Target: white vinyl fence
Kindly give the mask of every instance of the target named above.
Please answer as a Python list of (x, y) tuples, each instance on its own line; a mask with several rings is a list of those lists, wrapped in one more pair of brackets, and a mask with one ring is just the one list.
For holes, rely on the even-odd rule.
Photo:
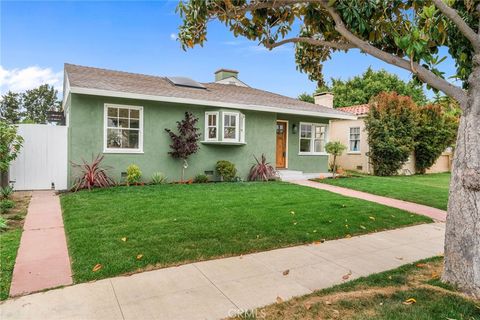
[(10, 180), (14, 182), (14, 188), (17, 190), (42, 190), (55, 188), (57, 190), (67, 189), (67, 126), (61, 126), (30, 124), (22, 124), (18, 126), (18, 134), (24, 138), (23, 146), (19, 155), (15, 161), (10, 165)]

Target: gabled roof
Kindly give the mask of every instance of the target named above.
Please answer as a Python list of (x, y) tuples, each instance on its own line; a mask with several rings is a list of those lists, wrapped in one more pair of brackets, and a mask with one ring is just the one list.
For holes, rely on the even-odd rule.
[(357, 105), (346, 107), (337, 108), (337, 110), (342, 110), (340, 111), (347, 112), (353, 114), (357, 116), (363, 116), (367, 114), (368, 114), (370, 108), (368, 104), (360, 104), (362, 105)]
[(320, 117), (346, 119), (355, 119), (356, 117), (339, 110), (309, 103), (277, 94), (257, 89), (235, 85), (215, 83), (202, 83), (206, 89), (202, 89), (176, 86), (163, 77), (115, 71), (69, 64), (65, 64), (65, 74), (70, 92), (73, 93), (138, 99), (213, 106), (239, 109), (304, 115)]

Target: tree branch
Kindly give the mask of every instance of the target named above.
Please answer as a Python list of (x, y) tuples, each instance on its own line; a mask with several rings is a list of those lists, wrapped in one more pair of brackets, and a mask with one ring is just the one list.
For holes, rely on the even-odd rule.
[(466, 94), (464, 90), (458, 87), (453, 85), (444, 79), (439, 77), (429, 70), (417, 63), (411, 63), (406, 60), (377, 48), (362, 40), (347, 29), (342, 19), (335, 9), (328, 4), (328, 0), (322, 0), (321, 5), (328, 11), (335, 23), (335, 28), (345, 39), (364, 52), (381, 60), (407, 70), (416, 74), (420, 80), (454, 98), (462, 105), (465, 100), (466, 102)]
[(315, 39), (307, 37), (293, 37), (295, 38), (290, 38), (279, 41), (271, 44), (267, 43), (265, 45), (266, 48), (271, 49), (275, 48), (288, 43), (297, 43), (302, 42), (310, 44), (316, 46), (323, 46), (333, 48), (340, 50), (348, 50), (356, 47), (350, 43), (346, 43), (327, 41)]
[(460, 31), (471, 43), (476, 52), (480, 51), (480, 38), (478, 34), (472, 29), (468, 25), (458, 13), (456, 10), (450, 7), (441, 0), (432, 0), (437, 8), (455, 24)]

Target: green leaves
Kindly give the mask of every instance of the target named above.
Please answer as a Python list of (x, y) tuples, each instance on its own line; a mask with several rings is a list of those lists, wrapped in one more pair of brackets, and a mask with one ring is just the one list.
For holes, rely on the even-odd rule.
[(0, 121), (0, 171), (7, 171), (11, 162), (16, 159), (22, 146), (23, 142), (23, 138), (17, 134), (17, 127), (4, 121)]

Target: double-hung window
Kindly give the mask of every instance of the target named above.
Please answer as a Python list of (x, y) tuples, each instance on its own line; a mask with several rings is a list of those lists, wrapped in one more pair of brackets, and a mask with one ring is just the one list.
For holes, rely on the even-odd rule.
[(300, 143), (299, 154), (303, 155), (314, 154), (325, 154), (325, 146), (327, 139), (327, 124), (300, 123)]
[(219, 117), (219, 113), (217, 112), (206, 112), (205, 115), (205, 140), (210, 141), (214, 141), (218, 140), (218, 131)]
[(105, 104), (104, 109), (104, 152), (131, 153), (139, 153), (143, 152), (143, 108), (138, 106), (131, 106), (111, 104)]
[(352, 152), (360, 152), (360, 127), (352, 127), (350, 128), (349, 137), (349, 151)]
[(223, 141), (239, 141), (239, 113), (227, 112), (223, 112)]

